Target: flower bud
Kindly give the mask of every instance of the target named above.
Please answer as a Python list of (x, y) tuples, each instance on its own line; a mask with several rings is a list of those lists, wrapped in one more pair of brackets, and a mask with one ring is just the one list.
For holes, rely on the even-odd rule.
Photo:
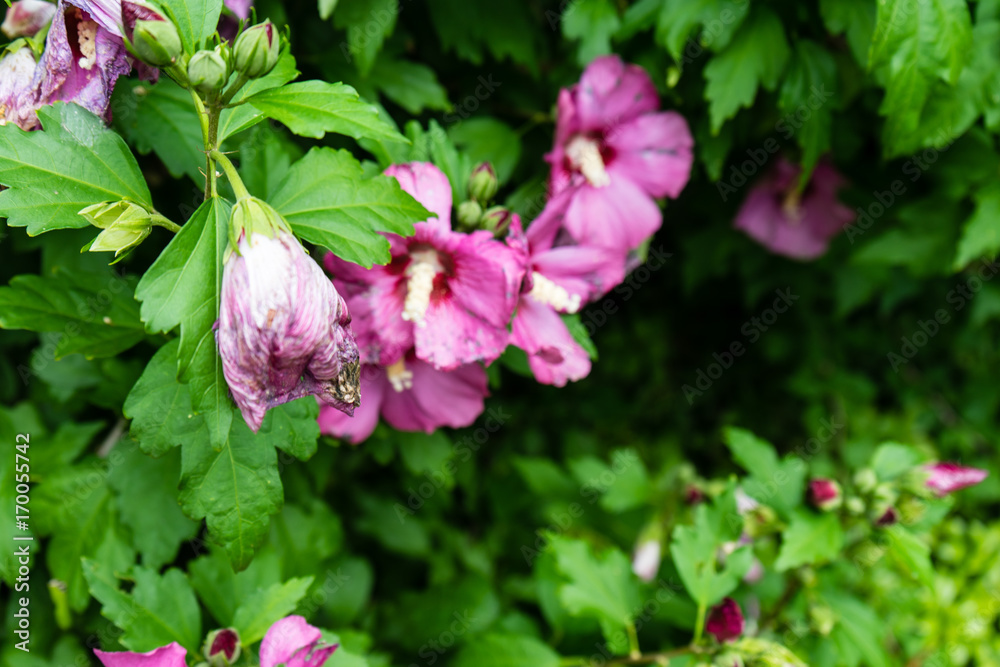
[(743, 657), (740, 653), (733, 651), (722, 651), (714, 657), (712, 665), (715, 667), (745, 667), (745, 662)]
[(510, 210), (502, 206), (495, 206), (486, 210), (481, 219), (480, 228), (493, 232), (495, 237), (499, 238), (505, 234), (512, 223), (514, 215)]
[(734, 599), (726, 597), (719, 605), (712, 608), (706, 621), (705, 630), (716, 638), (720, 643), (736, 639), (744, 632), (744, 619), (741, 609)]
[(483, 212), (482, 207), (475, 200), (467, 200), (458, 205), (457, 212), (458, 222), (465, 227), (473, 229), (478, 228)]
[(654, 580), (659, 570), (662, 556), (662, 549), (660, 539), (647, 539), (640, 542), (637, 546), (634, 553), (632, 561), (632, 570), (640, 579), (646, 582), (650, 582)]
[(819, 634), (823, 636), (828, 636), (832, 631), (836, 623), (836, 616), (830, 607), (823, 605), (813, 605), (809, 610), (810, 623), (813, 629)]
[(849, 513), (853, 515), (862, 515), (866, 510), (866, 506), (864, 500), (856, 496), (852, 496), (846, 500), (845, 506)]
[(213, 631), (207, 637), (202, 650), (210, 667), (228, 667), (233, 664), (239, 659), (241, 652), (241, 646), (239, 634), (235, 629), (226, 628)]
[(693, 506), (705, 501), (706, 496), (703, 490), (697, 484), (689, 484), (685, 490), (684, 499), (685, 504)]
[(468, 196), (482, 204), (487, 203), (492, 200), (498, 191), (499, 185), (497, 176), (492, 166), (489, 162), (483, 162), (476, 166), (472, 173), (468, 183)]
[(924, 466), (923, 471), (926, 475), (925, 486), (941, 497), (961, 489), (978, 484), (988, 476), (988, 471), (948, 462), (939, 462)]
[(234, 249), (238, 244), (238, 240), (244, 236), (249, 237), (254, 234), (261, 234), (273, 238), (279, 233), (292, 234), (291, 228), (278, 212), (266, 202), (256, 197), (245, 197), (237, 201), (232, 210), (230, 221), (230, 242)]
[(209, 96), (221, 90), (228, 80), (229, 70), (225, 60), (218, 51), (201, 50), (195, 53), (191, 58), (188, 64), (188, 78), (191, 85), (204, 95)]
[(877, 527), (887, 527), (893, 525), (898, 522), (899, 518), (897, 510), (891, 506), (874, 513), (877, 517), (874, 522)]
[(246, 30), (237, 37), (234, 47), (235, 69), (251, 78), (259, 78), (269, 73), (275, 67), (280, 55), (280, 38), (273, 24), (269, 21), (265, 21)]
[(839, 508), (843, 503), (843, 495), (840, 486), (836, 481), (821, 478), (811, 480), (809, 490), (811, 503), (817, 508), (823, 511), (831, 511)]
[(32, 37), (48, 24), (52, 19), (56, 10), (55, 4), (42, 0), (18, 0), (10, 5), (7, 9), (5, 17), (0, 29), (4, 35), (12, 40), (19, 37)]
[(875, 471), (870, 468), (862, 468), (855, 473), (853, 482), (861, 493), (869, 493), (873, 491), (878, 483), (878, 479)]
[(152, 226), (150, 213), (140, 205), (122, 200), (117, 202), (107, 202), (90, 206), (81, 210), (79, 214), (93, 225), (103, 230), (85, 249), (91, 252), (114, 252), (116, 258), (138, 245), (149, 235)]
[(183, 50), (179, 34), (173, 23), (165, 20), (136, 20), (134, 27), (132, 41), (132, 47), (136, 56), (146, 64), (156, 67), (166, 67), (174, 63)]

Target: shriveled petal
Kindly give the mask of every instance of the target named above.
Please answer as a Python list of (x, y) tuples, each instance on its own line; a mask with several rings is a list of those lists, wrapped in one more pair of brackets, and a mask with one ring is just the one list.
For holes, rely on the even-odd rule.
[(32, 49), (26, 46), (0, 58), (0, 121), (13, 123), (24, 130), (30, 130), (40, 126), (36, 113), (38, 106), (33, 85), (37, 66)]
[(646, 71), (637, 65), (626, 64), (616, 55), (598, 57), (588, 65), (574, 91), (575, 109), (579, 119), (579, 129), (584, 132), (603, 131), (624, 123), (645, 113), (659, 109), (659, 101), (654, 84)]
[(355, 409), (352, 417), (333, 407), (321, 405), (318, 420), (321, 433), (346, 439), (353, 444), (357, 444), (368, 438), (376, 428), (384, 399), (384, 392), (391, 391), (383, 367), (368, 364), (361, 366), (360, 379), (361, 404)]
[(271, 625), (261, 643), (260, 650), (260, 667), (276, 667), (280, 664), (290, 667), (321, 667), (337, 647), (337, 645), (320, 645), (322, 633), (319, 629), (309, 625), (302, 616), (293, 615), (283, 618)]
[(523, 296), (513, 322), (511, 343), (527, 352), (530, 368), (539, 382), (561, 387), (569, 381), (575, 381), (587, 377), (591, 368), (591, 362), (588, 354), (573, 338), (558, 313), (550, 307), (539, 303), (529, 296)]
[(412, 373), (412, 388), (398, 392), (388, 386), (385, 391), (382, 414), (386, 421), (395, 428), (408, 431), (422, 431), (430, 433), (442, 426), (457, 428), (471, 425), (484, 409), (484, 399), (488, 394), (486, 372), (479, 364), (467, 364), (450, 371), (435, 370), (432, 366), (411, 357), (406, 362), (406, 369)]
[(412, 162), (405, 164), (396, 164), (389, 167), (384, 171), (385, 175), (396, 178), (402, 189), (411, 195), (436, 217), (429, 218), (426, 222), (437, 234), (451, 229), (451, 211), (453, 199), (450, 183), (446, 175), (430, 162)]
[(452, 370), (461, 365), (479, 361), (489, 363), (498, 358), (507, 345), (509, 334), (505, 326), (496, 326), (472, 315), (449, 295), (443, 298), (432, 298), (425, 316), (426, 326), (413, 328), (417, 357), (442, 370)]
[(576, 187), (573, 191), (564, 221), (565, 228), (579, 244), (594, 245), (617, 251), (623, 254), (640, 245), (658, 230), (662, 221), (661, 211), (654, 201), (634, 182), (609, 168), (610, 184), (599, 188), (586, 184)]
[(925, 466), (928, 477), (925, 483), (927, 487), (933, 490), (939, 495), (943, 496), (964, 488), (978, 484), (988, 476), (988, 471), (948, 462), (940, 462)]
[(127, 652), (107, 652), (95, 649), (95, 654), (105, 667), (186, 667), (185, 659), (186, 649), (176, 642), (166, 645), (145, 653)]
[(11, 39), (19, 37), (30, 37), (34, 35), (50, 22), (55, 12), (55, 5), (45, 0), (17, 0), (8, 7), (4, 20), (0, 28), (4, 35)]
[(111, 34), (120, 38), (122, 34), (122, 0), (66, 0), (67, 3), (77, 7), (85, 12), (105, 30)]
[(688, 182), (693, 164), (693, 139), (686, 120), (674, 111), (642, 115), (623, 124), (607, 135), (606, 141), (615, 150), (613, 159), (617, 172), (629, 178), (651, 196), (676, 198)]

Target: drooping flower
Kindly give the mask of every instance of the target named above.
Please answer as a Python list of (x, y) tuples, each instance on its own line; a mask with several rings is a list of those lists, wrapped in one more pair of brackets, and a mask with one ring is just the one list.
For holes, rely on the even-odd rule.
[(30, 47), (25, 46), (15, 51), (4, 55), (0, 59), (0, 125), (6, 125), (9, 121), (24, 130), (30, 130), (40, 126), (36, 114), (37, 106), (34, 101), (33, 81), (37, 65), (33, 51)]
[(800, 195), (798, 185), (801, 167), (781, 158), (754, 186), (743, 203), (734, 222), (734, 227), (742, 231), (774, 253), (800, 260), (811, 260), (825, 254), (832, 238), (854, 219), (854, 212), (839, 202), (836, 194), (846, 181), (827, 160), (822, 160), (817, 164), (809, 182)]
[(925, 485), (940, 496), (944, 496), (961, 489), (978, 484), (988, 476), (988, 471), (948, 462), (939, 462), (924, 466), (924, 471), (928, 474)]
[(5, 17), (0, 29), (4, 35), (11, 39), (33, 36), (51, 21), (55, 12), (55, 5), (45, 0), (17, 0), (7, 9)]
[(727, 597), (718, 605), (712, 608), (707, 618), (705, 627), (706, 631), (714, 636), (720, 642), (732, 641), (742, 635), (744, 628), (744, 618), (740, 606), (731, 598)]
[(303, 617), (295, 615), (283, 618), (276, 622), (269, 628), (260, 645), (260, 667), (276, 667), (282, 664), (286, 667), (321, 667), (339, 646), (335, 644), (329, 645), (322, 642), (322, 634), (319, 629), (307, 623)]
[(509, 337), (507, 326), (513, 312), (524, 271), (524, 257), (493, 237), (489, 230), (465, 234), (452, 231), (450, 224), (452, 193), (447, 177), (433, 165), (419, 162), (389, 167), (385, 173), (396, 178), (402, 187), (435, 215), (415, 225), (415, 236), (405, 238), (388, 233), (392, 259), (388, 265), (364, 269), (329, 255), (326, 263), (340, 291), (347, 295), (353, 310), (364, 310), (373, 322), (367, 334), (358, 338), (364, 358), (387, 368), (399, 360), (412, 348), (417, 358), (445, 371), (478, 361), (492, 362), (504, 351)]
[[(231, 255), (224, 268), (217, 338), (225, 376), (235, 401), (248, 425), (255, 431), (259, 429), (267, 409), (307, 395), (315, 395), (321, 402), (350, 414), (359, 403), (359, 354), (350, 327), (351, 318), (346, 305), (322, 270), (306, 253), (294, 236), (279, 227), (271, 232), (245, 230), (239, 238), (236, 252)], [(260, 218), (261, 212), (246, 213), (248, 219)], [(233, 217), (240, 215), (238, 202)]]
[(823, 478), (810, 480), (809, 490), (810, 500), (815, 507), (824, 511), (829, 511), (840, 507), (843, 501), (841, 489), (838, 483), (835, 481)]
[(145, 653), (129, 652), (107, 652), (95, 649), (94, 653), (105, 667), (186, 667), (185, 658), (187, 650), (176, 642), (172, 643)]
[(693, 162), (693, 140), (685, 119), (675, 112), (657, 112), (659, 101), (652, 80), (641, 67), (625, 64), (616, 55), (596, 58), (586, 69), (577, 85), (559, 92), (555, 145), (545, 159), (551, 164), (550, 194), (555, 205), (566, 206), (565, 228), (578, 243), (609, 248), (623, 255), (637, 247), (660, 227), (663, 218), (654, 198), (665, 197), (676, 198), (687, 183)]
[(649, 539), (642, 541), (636, 548), (632, 560), (632, 570), (639, 578), (646, 582), (650, 582), (654, 580), (659, 570), (662, 556), (662, 548), (660, 539)]

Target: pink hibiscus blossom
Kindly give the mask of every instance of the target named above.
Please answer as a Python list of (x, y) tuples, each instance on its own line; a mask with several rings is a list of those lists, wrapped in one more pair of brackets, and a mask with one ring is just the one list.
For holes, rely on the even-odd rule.
[(658, 112), (659, 100), (651, 79), (641, 67), (625, 64), (616, 55), (596, 58), (586, 69), (577, 85), (559, 92), (555, 145), (545, 159), (551, 164), (550, 191), (554, 205), (566, 207), (564, 227), (578, 243), (613, 249), (623, 256), (657, 231), (662, 222), (661, 212), (654, 198), (666, 197), (676, 198), (687, 183), (693, 162), (693, 140), (685, 119), (675, 112)]
[(448, 178), (432, 164), (419, 162), (389, 167), (385, 173), (396, 178), (402, 187), (435, 215), (415, 225), (415, 235), (405, 238), (388, 233), (392, 259), (388, 265), (364, 269), (328, 254), (325, 265), (334, 276), (338, 290), (347, 295), (351, 309), (357, 313), (365, 312), (372, 322), (366, 335), (357, 339), (364, 359), (385, 367), (396, 363), (413, 347), (416, 358), (445, 371), (478, 361), (492, 362), (505, 350), (509, 336), (508, 327), (525, 269), (523, 255), (494, 238), (489, 230), (463, 234), (450, 229), (452, 194)]
[(185, 658), (187, 650), (176, 642), (172, 643), (145, 653), (131, 652), (107, 652), (95, 649), (94, 653), (105, 667), (186, 667)]
[(924, 466), (924, 471), (927, 476), (925, 485), (940, 496), (945, 496), (955, 491), (981, 483), (988, 475), (988, 471), (948, 462), (939, 462)]
[(801, 167), (781, 158), (771, 170), (755, 184), (742, 205), (734, 222), (734, 227), (741, 230), (774, 253), (800, 260), (811, 260), (825, 254), (832, 238), (854, 219), (855, 213), (838, 201), (837, 192), (845, 183), (844, 179), (828, 161), (819, 161), (808, 184), (800, 194), (797, 188)]

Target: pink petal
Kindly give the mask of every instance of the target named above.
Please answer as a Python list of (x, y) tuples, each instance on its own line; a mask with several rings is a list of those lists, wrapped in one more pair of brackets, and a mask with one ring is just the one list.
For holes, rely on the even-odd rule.
[(384, 399), (384, 393), (389, 389), (384, 368), (366, 363), (361, 369), (361, 405), (355, 408), (353, 418), (333, 407), (321, 405), (318, 421), (321, 433), (345, 439), (355, 445), (367, 439), (376, 428)]
[(390, 387), (386, 388), (382, 413), (386, 421), (395, 428), (408, 431), (423, 431), (429, 433), (442, 426), (457, 428), (471, 425), (484, 409), (484, 399), (488, 394), (486, 372), (479, 364), (467, 364), (448, 372), (436, 370), (430, 365), (415, 359), (407, 359), (406, 368), (413, 373), (412, 388), (397, 392)]
[(117, 37), (121, 38), (122, 17), (121, 0), (64, 0), (69, 4), (78, 7), (86, 12), (105, 30)]
[(515, 307), (525, 270), (526, 255), (493, 238), (492, 232), (479, 231), (468, 234), (451, 233), (438, 247), (452, 258), (454, 274), (447, 279), (448, 287), (457, 303), (476, 318), (495, 327), (506, 327)]
[(302, 616), (288, 616), (274, 623), (267, 632), (260, 646), (260, 667), (275, 667), (283, 662), (286, 667), (320, 667), (337, 647), (336, 645), (328, 646), (318, 646), (322, 636), (320, 630), (308, 624)]
[(577, 111), (575, 97), (576, 86), (572, 89), (560, 89), (557, 101), (557, 111), (555, 145), (560, 149), (567, 143), (574, 134), (580, 132), (580, 120)]
[(610, 184), (600, 188), (587, 184), (574, 188), (564, 222), (565, 228), (577, 242), (583, 245), (595, 245), (624, 253), (639, 246), (659, 229), (662, 219), (659, 207), (642, 189), (626, 177), (609, 168)]
[(250, 9), (253, 4), (253, 0), (224, 0), (225, 7), (231, 11), (234, 15), (240, 19), (247, 19), (250, 15)]
[(595, 246), (569, 246), (556, 247), (533, 255), (531, 259), (533, 270), (548, 278), (568, 291), (571, 295), (578, 294), (584, 303), (604, 294), (624, 280), (624, 262), (620, 253)]
[(528, 354), (530, 366), (537, 380), (542, 383), (562, 387), (569, 381), (574, 381), (587, 377), (591, 368), (590, 356), (575, 341), (560, 317), (551, 307), (539, 303), (529, 296), (521, 298), (513, 324), (511, 342)]
[(417, 357), (441, 370), (452, 370), (461, 365), (481, 361), (489, 363), (496, 359), (505, 349), (509, 336), (506, 326), (497, 326), (474, 317), (453, 298), (432, 299), (425, 316), (426, 326), (413, 328)]
[(581, 131), (602, 131), (624, 123), (642, 114), (659, 108), (659, 100), (652, 80), (644, 69), (635, 65), (626, 65), (618, 56), (610, 55), (597, 58), (588, 65), (574, 91), (575, 102)]
[(674, 111), (643, 115), (620, 126), (607, 135), (606, 141), (615, 151), (613, 161), (617, 171), (639, 185), (651, 196), (676, 198), (689, 180), (693, 161), (693, 139), (685, 119)]
[(186, 667), (185, 658), (187, 650), (175, 641), (167, 645), (145, 653), (127, 652), (106, 652), (96, 649), (93, 651), (105, 667)]
[(925, 465), (928, 476), (926, 483), (927, 487), (937, 492), (938, 495), (943, 496), (961, 489), (978, 484), (988, 476), (988, 471), (948, 462), (942, 462)]
[(450, 219), (453, 197), (450, 183), (446, 175), (431, 163), (423, 162), (410, 162), (412, 163), (391, 165), (384, 171), (385, 175), (396, 178), (402, 188), (436, 216), (428, 219), (427, 223), (439, 232), (451, 229)]

